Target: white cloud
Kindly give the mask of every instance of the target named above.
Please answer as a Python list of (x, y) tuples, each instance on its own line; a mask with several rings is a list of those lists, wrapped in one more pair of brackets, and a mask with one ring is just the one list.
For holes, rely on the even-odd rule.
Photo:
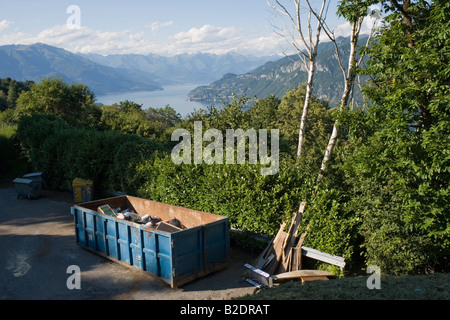
[(173, 53), (178, 50), (182, 52), (191, 53), (205, 52), (209, 53), (220, 54), (226, 53), (230, 51), (236, 51), (244, 54), (265, 55), (279, 53), (280, 44), (284, 42), (279, 36), (273, 33), (269, 35), (260, 35), (255, 37), (249, 36), (245, 30), (234, 27), (219, 27), (211, 25), (205, 25), (199, 28), (192, 28), (187, 31), (181, 32), (169, 38), (168, 45), (168, 49)]
[(170, 21), (162, 22), (162, 23), (157, 21), (155, 22), (150, 23), (146, 25), (145, 24), (145, 28), (149, 28), (150, 29), (153, 36), (156, 36), (157, 33), (160, 28), (172, 26), (174, 22), (172, 20)]
[(82, 27), (79, 29), (71, 29), (64, 25), (59, 25), (43, 30), (35, 36), (21, 32), (15, 32), (11, 34), (0, 35), (0, 45), (7, 44), (31, 44), (39, 42), (65, 49), (72, 52), (93, 52), (102, 54), (119, 53), (127, 51), (131, 52), (138, 51), (142, 51), (143, 32), (134, 33), (129, 30), (117, 32), (105, 32), (91, 29), (87, 27)]
[[(338, 25), (334, 30), (335, 37), (344, 36), (342, 37), (347, 37), (351, 35), (351, 32), (352, 28), (350, 23), (349, 22), (345, 22), (345, 23)], [(371, 31), (374, 26), (374, 22), (375, 23), (375, 27), (379, 26), (380, 22), (378, 20), (378, 24), (375, 19), (371, 17), (367, 17), (363, 22), (360, 33), (361, 35), (366, 34), (370, 34)], [(327, 35), (323, 34), (321, 39), (325, 41), (326, 40), (328, 40)]]
[[(108, 54), (118, 54), (129, 53), (142, 54), (155, 53), (165, 55), (173, 55), (183, 53), (194, 53), (203, 52), (219, 54), (235, 51), (246, 54), (265, 55), (279, 53), (279, 45), (283, 42), (282, 38), (274, 34), (250, 37), (243, 29), (232, 27), (219, 27), (211, 25), (205, 25), (199, 28), (192, 28), (169, 37), (165, 40), (157, 43), (154, 34), (160, 28), (172, 25), (174, 21), (167, 21), (162, 23), (156, 22), (147, 25), (141, 30), (126, 30), (115, 32), (108, 32), (96, 30), (83, 26), (79, 29), (72, 29), (64, 25), (58, 25), (43, 30), (36, 35), (32, 35), (15, 30), (14, 32), (0, 34), (0, 45), (11, 44), (31, 44), (39, 42), (58, 47), (73, 52)], [(0, 27), (7, 28), (12, 23), (1, 21)]]
[[(361, 27), (360, 34), (370, 34), (373, 28), (378, 28), (383, 22), (383, 18), (382, 13), (378, 7), (375, 5), (370, 7), (370, 12), (368, 9), (368, 15), (365, 17)], [(347, 37), (351, 35), (352, 28), (350, 22), (346, 22), (339, 25), (334, 29), (334, 33), (336, 37), (342, 36)]]
[(3, 20), (1, 21), (0, 22), (0, 32), (3, 32), (1, 31), (5, 30), (10, 27), (13, 23), (7, 20)]
[(233, 27), (229, 27), (223, 28), (210, 25), (205, 25), (200, 28), (192, 28), (188, 31), (179, 33), (172, 37), (174, 41), (182, 43), (190, 43), (194, 44), (199, 43), (213, 43), (217, 42), (234, 40), (240, 37), (238, 29)]

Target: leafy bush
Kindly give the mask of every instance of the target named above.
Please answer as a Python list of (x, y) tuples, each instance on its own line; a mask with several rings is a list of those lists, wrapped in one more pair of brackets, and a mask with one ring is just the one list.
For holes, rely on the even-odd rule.
[(0, 178), (11, 179), (22, 175), (26, 173), (27, 165), (25, 160), (20, 154), (20, 145), (17, 139), (16, 132), (16, 126), (5, 125), (5, 124), (0, 122)]
[(228, 216), (234, 227), (253, 232), (273, 235), (279, 228), (280, 220), (290, 214), (298, 204), (296, 195), (299, 191), (297, 177), (284, 174), (277, 177), (261, 175), (259, 165), (218, 165), (214, 164), (188, 165), (183, 164), (179, 165), (174, 164), (169, 156), (162, 158), (156, 158), (153, 162), (147, 161), (141, 164), (138, 170), (148, 177), (146, 182), (139, 191), (139, 196), (176, 205), (186, 206), (195, 209)]
[(450, 194), (450, 150), (449, 75), (450, 3), (446, 1), (434, 1), (431, 5), (420, 1), (408, 7), (408, 12), (421, 19), (414, 19), (411, 38), (405, 36), (405, 23), (399, 11), (389, 15), (385, 26), (379, 30), (377, 41), (369, 50), (370, 58), (365, 73), (371, 75), (373, 81), (363, 91), (372, 102), (364, 113), (358, 112), (350, 119), (352, 130), (351, 139), (355, 146), (352, 153), (348, 154), (344, 166), (352, 186), (352, 200), (348, 202), (358, 214), (362, 221), (360, 233), (364, 236), (363, 242), (368, 263), (380, 266), (383, 272), (396, 274), (409, 273), (420, 273), (441, 270), (449, 267), (450, 243), (450, 208), (448, 199)]
[(310, 232), (305, 243), (315, 248), (333, 254), (344, 255), (349, 261), (358, 244), (355, 238), (358, 222), (354, 215), (347, 213), (347, 208), (340, 203), (341, 196), (338, 190), (316, 189), (313, 179), (308, 177), (300, 164), (292, 160), (281, 160), (278, 174), (270, 176), (261, 175), (259, 165), (209, 165), (205, 164), (197, 165), (174, 164), (169, 156), (144, 162), (137, 168), (142, 175), (147, 177), (146, 183), (137, 191), (140, 197), (222, 215), (228, 216), (233, 227), (250, 232), (274, 236), (278, 231), (281, 223), (290, 219), (292, 212), (296, 211), (301, 201), (306, 201), (307, 205), (301, 231), (309, 224)]
[(114, 131), (98, 131), (90, 129), (76, 128), (69, 125), (54, 115), (35, 114), (31, 116), (26, 116), (21, 119), (18, 126), (18, 138), (30, 161), (35, 170), (44, 172), (44, 177), (48, 185), (53, 188), (65, 190), (70, 190), (72, 181), (76, 177), (92, 180), (97, 189), (106, 188), (124, 188), (124, 192), (134, 193), (135, 187), (132, 183), (138, 183), (133, 166), (156, 150), (166, 150), (158, 144), (143, 138)]

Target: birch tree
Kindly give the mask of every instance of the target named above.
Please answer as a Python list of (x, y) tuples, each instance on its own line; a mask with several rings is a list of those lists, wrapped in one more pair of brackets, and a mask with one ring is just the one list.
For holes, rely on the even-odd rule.
[[(297, 157), (300, 158), (302, 154), (302, 148), (305, 137), (306, 124), (308, 111), (311, 101), (313, 89), (313, 81), (318, 47), (320, 39), (320, 34), (322, 30), (322, 22), (326, 17), (327, 8), (330, 2), (326, 0), (322, 0), (321, 5), (319, 10), (313, 9), (310, 0), (304, 0), (305, 6), (301, 7), (301, 0), (293, 0), (293, 9), (289, 8), (277, 0), (273, 3), (267, 0), (268, 5), (273, 9), (276, 14), (280, 15), (284, 27), (278, 29), (277, 33), (286, 39), (292, 48), (296, 49), (301, 62), (307, 72), (306, 92), (298, 137)], [(315, 28), (312, 25), (312, 19), (317, 20), (317, 24)]]
[[(338, 62), (343, 74), (344, 83), (344, 87), (339, 106), (339, 111), (345, 110), (348, 106), (355, 82), (357, 71), (363, 59), (363, 55), (358, 57), (357, 52), (359, 35), (365, 18), (369, 10), (369, 6), (379, 1), (353, 0), (343, 0), (340, 5), (338, 13), (346, 18), (351, 24), (350, 47), (349, 59), (347, 69), (344, 68), (342, 60), (335, 36), (333, 31), (330, 30), (323, 20), (322, 25), (327, 36), (333, 43), (335, 47)], [(319, 177), (319, 181), (322, 177), (322, 174), (325, 170), (327, 164), (331, 158), (333, 150), (337, 142), (339, 131), (339, 123), (336, 119), (322, 162)], [(369, 46), (375, 27), (380, 18), (378, 10), (370, 16), (374, 18), (372, 27), (368, 38), (365, 45), (366, 49)]]

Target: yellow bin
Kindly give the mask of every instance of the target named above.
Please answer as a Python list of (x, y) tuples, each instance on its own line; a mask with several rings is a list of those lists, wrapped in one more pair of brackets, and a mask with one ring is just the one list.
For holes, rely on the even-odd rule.
[(92, 201), (93, 189), (93, 182), (89, 180), (85, 180), (80, 178), (75, 178), (72, 183), (73, 189), (74, 198), (74, 202), (77, 203)]

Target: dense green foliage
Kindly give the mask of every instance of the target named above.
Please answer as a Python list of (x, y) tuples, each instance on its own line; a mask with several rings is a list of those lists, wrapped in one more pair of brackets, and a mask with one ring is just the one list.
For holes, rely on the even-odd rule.
[(130, 101), (124, 101), (117, 104), (102, 107), (102, 114), (100, 120), (100, 122), (104, 129), (121, 131), (127, 133), (136, 134), (145, 138), (166, 143), (170, 140), (170, 129), (181, 121), (181, 116), (172, 108), (168, 106), (164, 108), (150, 108), (146, 110), (142, 110), (142, 106)]
[(94, 127), (97, 122), (101, 111), (98, 106), (94, 103), (95, 99), (93, 94), (86, 85), (80, 84), (69, 84), (65, 82), (60, 78), (46, 78), (31, 86), (30, 90), (21, 94), (17, 100), (17, 104), (16, 111), (19, 116), (26, 115), (30, 115), (33, 113), (47, 113), (56, 115), (66, 121), (75, 125), (80, 126)]
[(16, 135), (16, 126), (7, 125), (0, 122), (0, 179), (6, 179), (11, 180), (23, 173), (27, 168), (27, 162), (21, 153), (21, 148), (20, 143)]
[(4, 79), (0, 79), (0, 111), (3, 111), (7, 109), (12, 109), (16, 107), (16, 103), (17, 99), (22, 92), (30, 90), (30, 88), (33, 83), (32, 81), (27, 81), (23, 82), (14, 80), (10, 78), (6, 78)]
[(98, 131), (93, 129), (77, 128), (66, 123), (55, 115), (45, 115), (35, 114), (31, 116), (23, 116), (18, 124), (17, 135), (34, 170), (43, 172), (46, 183), (53, 188), (65, 190), (71, 189), (73, 179), (77, 177), (92, 180), (99, 191), (106, 187), (133, 192), (134, 185), (139, 184), (139, 179), (132, 168), (134, 163), (147, 159), (157, 150), (166, 150), (163, 146), (138, 136), (125, 134), (118, 131)]
[(446, 1), (436, 1), (431, 5), (422, 0), (408, 9), (413, 15), (412, 47), (408, 38), (404, 36), (406, 28), (401, 14), (395, 11), (388, 19), (389, 24), (380, 30), (377, 43), (370, 48), (369, 68), (364, 72), (373, 76), (373, 83), (364, 90), (371, 102), (367, 111), (353, 118), (351, 126), (355, 128), (351, 137), (355, 144), (355, 148), (345, 164), (354, 188), (353, 203), (363, 222), (361, 231), (365, 238), (368, 261), (394, 273), (417, 272), (425, 268), (434, 269), (438, 263), (446, 263), (450, 252), (449, 232), (450, 212), (449, 200), (450, 162), (450, 66), (450, 4)]
[[(243, 230), (273, 236), (303, 200), (307, 203), (300, 230), (309, 229), (304, 245), (329, 253), (344, 256), (350, 268), (362, 257), (365, 263), (379, 265), (383, 273), (420, 273), (448, 268), (449, 243), (450, 93), (450, 23), (450, 3), (443, 1), (418, 1), (406, 9), (414, 17), (407, 33), (402, 13), (384, 1), (388, 16), (386, 25), (377, 32), (376, 40), (368, 51), (367, 68), (358, 72), (372, 79), (363, 91), (369, 105), (340, 112), (313, 96), (306, 128), (305, 152), (299, 160), (296, 156), (299, 125), (305, 93), (304, 85), (299, 85), (279, 99), (274, 94), (256, 101), (249, 107), (249, 98), (234, 96), (232, 101), (195, 112), (183, 118), (170, 107), (143, 110), (141, 105), (128, 101), (108, 106), (98, 106), (88, 88), (83, 85), (69, 85), (58, 79), (46, 79), (32, 85), (18, 96), (16, 105), (10, 105), (0, 115), (0, 120), (6, 124), (0, 143), (11, 146), (9, 137), (13, 137), (17, 126), (17, 139), (32, 168), (43, 172), (48, 185), (55, 188), (70, 189), (72, 180), (77, 177), (93, 180), (98, 189), (111, 188), (144, 198), (228, 216), (233, 226)], [(176, 129), (186, 129), (193, 137), (194, 121), (201, 121), (203, 130), (218, 129), (224, 136), (227, 129), (279, 129), (280, 161), (278, 171), (275, 175), (261, 175), (262, 164), (174, 164), (169, 152), (179, 141), (171, 141), (171, 133)], [(340, 123), (339, 140), (322, 179), (317, 182), (321, 162), (335, 119)], [(349, 6), (341, 13), (348, 16), (354, 13), (352, 6), (359, 1), (342, 1)], [(202, 141), (203, 146), (208, 146), (209, 141)]]
[(193, 134), (193, 121), (202, 121), (204, 131), (210, 128), (217, 128), (223, 132), (228, 128), (263, 128), (280, 130), (280, 166), (277, 175), (262, 175), (260, 171), (261, 164), (196, 164), (188, 164), (174, 165), (169, 155), (144, 162), (137, 168), (148, 179), (138, 190), (138, 196), (163, 202), (228, 216), (233, 226), (242, 230), (274, 236), (282, 221), (289, 220), (293, 211), (297, 210), (301, 201), (307, 201), (308, 209), (304, 216), (304, 226), (309, 224), (311, 236), (306, 239), (305, 243), (324, 251), (345, 256), (350, 262), (357, 246), (357, 223), (353, 213), (348, 213), (340, 202), (342, 197), (337, 190), (329, 189), (326, 184), (317, 186), (315, 182), (320, 166), (320, 156), (326, 145), (327, 132), (331, 130), (332, 122), (332, 113), (327, 104), (314, 97), (311, 107), (311, 115), (307, 135), (310, 139), (303, 161), (297, 162), (295, 155), (297, 139), (295, 118), (300, 118), (305, 91), (302, 85), (286, 94), (282, 101), (273, 96), (259, 100), (249, 108), (245, 107), (248, 99), (235, 97), (234, 101), (219, 108), (213, 106), (207, 110), (202, 110), (183, 120), (178, 126), (187, 129)]

